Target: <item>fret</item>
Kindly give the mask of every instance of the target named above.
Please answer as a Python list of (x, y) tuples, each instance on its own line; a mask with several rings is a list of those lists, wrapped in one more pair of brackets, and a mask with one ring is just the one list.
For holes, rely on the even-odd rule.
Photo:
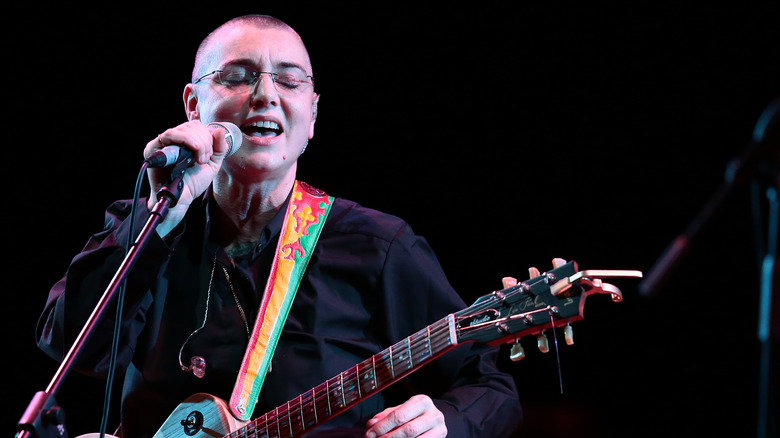
[[(312, 390), (303, 394), (299, 395), (297, 403), (297, 415), (299, 416), (300, 420), (299, 426), (301, 430), (306, 430), (311, 426), (317, 426), (316, 400), (314, 398), (314, 388)], [(311, 411), (314, 411), (312, 416)]]
[(315, 392), (316, 387), (311, 390), (313, 404), (314, 422), (315, 426), (319, 422), (317, 412), (317, 408)]
[(389, 349), (390, 367), (391, 375), (392, 379), (395, 379), (395, 374), (393, 362), (393, 346), (390, 346)]
[(431, 328), (429, 325), (427, 328), (427, 339), (428, 351), (429, 357), (432, 357), (433, 355), (431, 343)]
[(407, 353), (409, 358), (409, 362), (408, 369), (414, 368), (413, 367), (413, 356), (412, 351), (411, 336), (406, 339), (407, 347)]
[(362, 393), (361, 389), (360, 380), (359, 364), (356, 364), (355, 369), (356, 377), (355, 379), (358, 392), (358, 399), (362, 398)]
[(281, 428), (279, 420), (279, 414), (278, 412), (279, 408), (278, 406), (275, 410), (275, 418), (277, 429), (277, 436), (280, 437), (281, 437)]
[[(363, 399), (363, 390), (360, 386), (360, 364), (358, 363), (355, 367), (350, 369), (346, 371), (347, 383), (347, 387), (349, 390), (348, 395), (350, 395), (349, 404), (352, 405), (359, 401)], [(354, 385), (351, 383), (354, 381)]]
[(373, 372), (374, 388), (376, 388), (376, 354), (372, 356), (371, 357), (371, 369)]
[(306, 430), (306, 421), (304, 415), (303, 394), (299, 395), (299, 410), (300, 422), (302, 430)]
[(269, 437), (269, 434), (267, 426), (267, 414), (262, 416), (261, 416), (256, 423), (257, 424), (261, 420), (263, 420), (264, 425), (261, 429), (262, 432), (263, 430), (263, 436), (262, 434), (261, 438), (265, 438)]
[(330, 402), (330, 397), (329, 380), (326, 380), (326, 387), (327, 405), (329, 414), (329, 416), (332, 411), (331, 400)]
[(293, 432), (291, 416), (290, 402), (288, 400), (287, 405), (287, 418), (288, 424), (290, 431), (290, 436), (293, 436)]
[(353, 404), (356, 400), (360, 400), (360, 392), (359, 377), (355, 368), (350, 368), (342, 373), (342, 384), (346, 383), (343, 389), (343, 395), (346, 399), (345, 404), (344, 402), (345, 407)]
[[(364, 365), (364, 372), (360, 379), (362, 383), (360, 385), (368, 385), (368, 392), (369, 394), (376, 389), (375, 361), (375, 356), (371, 356), (371, 364), (368, 363), (368, 360), (364, 361), (359, 365)], [(371, 367), (367, 370), (366, 367)]]
[(346, 405), (346, 401), (344, 388), (343, 379), (343, 373), (339, 373), (339, 384), (341, 393), (342, 403), (341, 407), (345, 407)]

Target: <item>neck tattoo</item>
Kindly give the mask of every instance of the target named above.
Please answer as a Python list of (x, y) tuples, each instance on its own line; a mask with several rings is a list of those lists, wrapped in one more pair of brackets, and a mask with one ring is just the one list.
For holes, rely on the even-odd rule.
[(256, 241), (252, 242), (248, 242), (240, 243), (233, 245), (226, 249), (227, 255), (232, 259), (240, 257), (245, 257), (251, 254), (254, 249), (257, 245)]

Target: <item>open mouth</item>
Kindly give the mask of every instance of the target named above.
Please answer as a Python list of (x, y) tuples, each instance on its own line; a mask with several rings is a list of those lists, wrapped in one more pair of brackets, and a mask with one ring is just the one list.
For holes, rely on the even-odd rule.
[(271, 137), (279, 135), (283, 132), (281, 128), (276, 122), (265, 120), (267, 121), (258, 121), (241, 127), (242, 132), (249, 137)]

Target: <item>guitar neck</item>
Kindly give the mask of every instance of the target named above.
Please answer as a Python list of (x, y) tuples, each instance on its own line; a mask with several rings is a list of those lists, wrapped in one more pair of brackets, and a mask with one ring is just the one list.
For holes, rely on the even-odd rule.
[[(622, 301), (622, 293), (617, 287), (602, 281), (601, 277), (642, 277), (641, 271), (610, 270), (578, 271), (575, 261), (564, 263), (554, 263), (555, 269), (513, 286), (482, 296), (470, 306), (446, 317), (365, 360), (267, 413), (247, 423), (235, 419), (224, 401), (207, 394), (194, 394), (177, 407), (155, 437), (188, 438), (200, 436), (231, 438), (288, 438), (299, 437), (405, 377), (460, 344), (474, 342), (497, 345), (540, 333), (582, 319), (585, 299), (592, 294), (609, 294), (614, 302)], [(522, 356), (518, 354), (511, 358), (518, 361)]]
[(246, 426), (226, 436), (230, 438), (275, 436), (274, 437), (297, 437), (352, 407), (408, 375), (456, 346), (457, 342), (454, 316), (450, 315), (361, 362), (347, 370), (250, 422)]

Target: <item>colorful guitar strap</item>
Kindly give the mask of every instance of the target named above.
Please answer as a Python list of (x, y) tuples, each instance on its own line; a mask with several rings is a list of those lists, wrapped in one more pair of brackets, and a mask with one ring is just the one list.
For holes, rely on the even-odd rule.
[(334, 199), (322, 191), (296, 180), (285, 216), (270, 274), (268, 279), (259, 311), (229, 404), (230, 409), (235, 417), (245, 421), (250, 419), (257, 401), (259, 393), (270, 365), (272, 356), (302, 277), (331, 207)]

